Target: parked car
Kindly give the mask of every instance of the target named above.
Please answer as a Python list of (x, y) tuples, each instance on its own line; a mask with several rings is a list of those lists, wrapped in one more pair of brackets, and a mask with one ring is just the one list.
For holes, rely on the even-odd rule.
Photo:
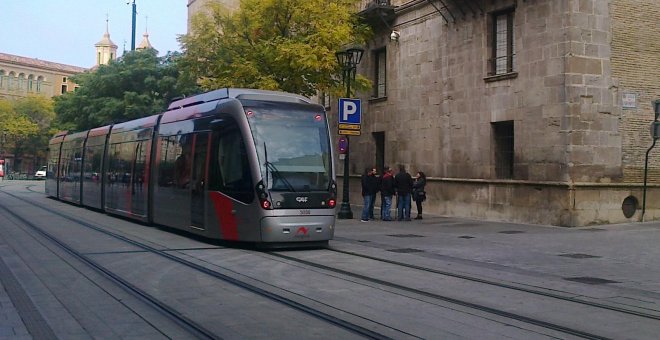
[(37, 171), (36, 171), (35, 175), (35, 179), (45, 179), (46, 177), (47, 170), (47, 166), (43, 166)]

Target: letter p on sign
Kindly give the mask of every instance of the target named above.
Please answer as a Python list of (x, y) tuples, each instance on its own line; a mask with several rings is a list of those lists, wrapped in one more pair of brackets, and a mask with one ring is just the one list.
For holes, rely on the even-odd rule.
[(361, 104), (360, 99), (355, 99), (339, 98), (339, 124), (361, 124)]

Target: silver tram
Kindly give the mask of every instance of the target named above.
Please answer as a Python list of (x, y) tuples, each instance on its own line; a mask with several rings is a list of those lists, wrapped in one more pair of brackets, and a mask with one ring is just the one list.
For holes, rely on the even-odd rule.
[(221, 89), (173, 102), (166, 112), (157, 115), (71, 134), (61, 133), (50, 139), (46, 185), (46, 194), (58, 199), (144, 222), (180, 229), (212, 239), (258, 243), (297, 244), (304, 242), (327, 243), (334, 233), (337, 185), (328, 123), (324, 109), (301, 96), (281, 92), (241, 89)]

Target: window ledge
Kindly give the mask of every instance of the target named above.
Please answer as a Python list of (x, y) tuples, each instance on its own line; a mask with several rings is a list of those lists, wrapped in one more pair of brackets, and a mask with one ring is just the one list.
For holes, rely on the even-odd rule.
[(517, 78), (518, 74), (518, 72), (509, 72), (511, 73), (507, 73), (490, 76), (483, 78), (485, 82), (494, 82), (508, 79), (512, 79)]
[(371, 103), (383, 102), (387, 100), (387, 96), (383, 96), (385, 97), (373, 97), (368, 100), (370, 104)]

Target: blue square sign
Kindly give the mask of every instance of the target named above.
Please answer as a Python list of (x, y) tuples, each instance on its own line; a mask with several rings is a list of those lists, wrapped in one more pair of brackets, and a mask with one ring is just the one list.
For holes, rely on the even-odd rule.
[(339, 98), (339, 124), (361, 124), (361, 103), (360, 99)]

